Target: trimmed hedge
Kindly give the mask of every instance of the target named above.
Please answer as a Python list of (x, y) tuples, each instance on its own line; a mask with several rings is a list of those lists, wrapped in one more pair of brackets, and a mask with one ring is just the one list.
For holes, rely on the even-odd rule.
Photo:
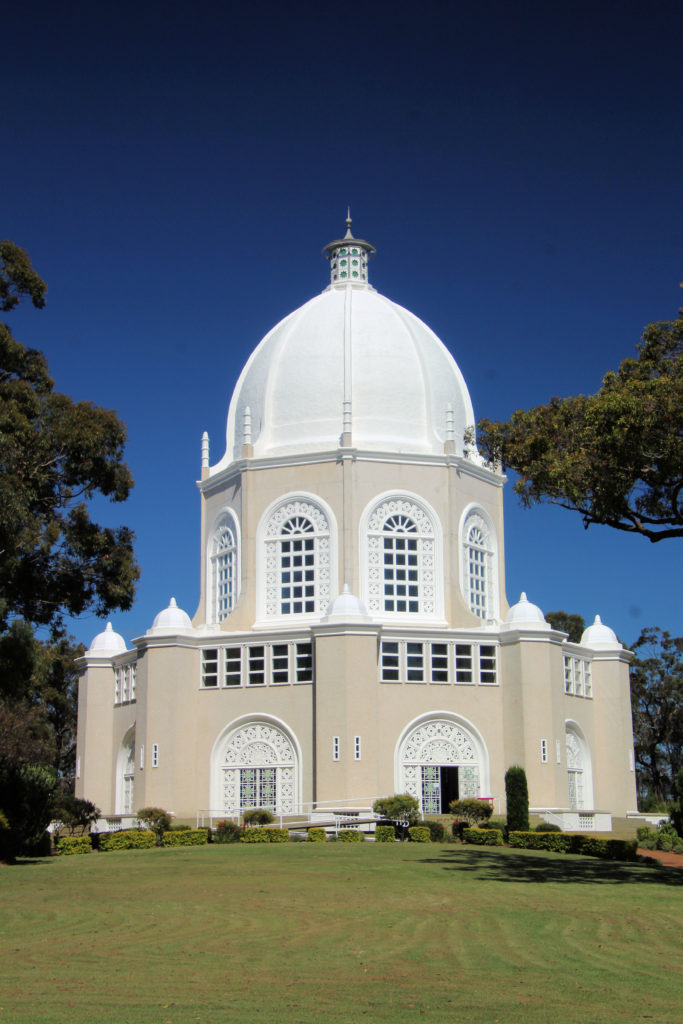
[(262, 827), (258, 828), (245, 829), (240, 837), (240, 841), (244, 843), (277, 843), (289, 841), (289, 833), (287, 829), (276, 827)]
[(92, 852), (92, 847), (90, 835), (78, 837), (63, 837), (58, 840), (57, 845), (57, 851), (58, 855), (77, 855), (88, 854)]
[(337, 836), (337, 840), (341, 842), (362, 842), (364, 838), (361, 832), (355, 829), (345, 829), (338, 832)]
[(408, 829), (409, 835), (409, 842), (427, 843), (431, 842), (431, 837), (430, 828), (423, 826), (413, 826)]
[(99, 850), (103, 852), (110, 852), (119, 850), (140, 849), (148, 849), (156, 846), (156, 835), (150, 830), (140, 830), (136, 829), (104, 834), (100, 834)]
[(495, 846), (503, 846), (503, 835), (501, 831), (497, 829), (466, 828), (462, 830), (462, 837), (465, 843), (474, 845)]
[(544, 833), (520, 831), (514, 831), (509, 833), (508, 842), (511, 847), (523, 849), (542, 850), (558, 853), (571, 853), (620, 860), (636, 860), (637, 840), (608, 839), (580, 833)]
[(388, 842), (393, 843), (396, 839), (396, 831), (394, 825), (377, 825), (375, 829), (375, 842)]
[(429, 819), (424, 819), (418, 823), (418, 824), (429, 829), (432, 842), (443, 842), (445, 837), (445, 828), (443, 823)]
[(237, 823), (230, 819), (219, 821), (213, 833), (212, 839), (214, 843), (221, 844), (239, 842), (243, 831)]
[(307, 842), (326, 842), (327, 838), (325, 829), (320, 827), (313, 827), (308, 829), (307, 834)]
[(208, 844), (208, 829), (185, 829), (183, 830), (165, 832), (162, 841), (162, 847), (196, 846)]

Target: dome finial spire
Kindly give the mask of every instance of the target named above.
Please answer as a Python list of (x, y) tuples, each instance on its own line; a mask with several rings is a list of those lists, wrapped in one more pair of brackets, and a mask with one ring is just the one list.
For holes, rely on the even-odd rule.
[(346, 225), (347, 229), (345, 237), (347, 239), (354, 239), (351, 231), (352, 219), (350, 213), (350, 206), (347, 206), (347, 210)]

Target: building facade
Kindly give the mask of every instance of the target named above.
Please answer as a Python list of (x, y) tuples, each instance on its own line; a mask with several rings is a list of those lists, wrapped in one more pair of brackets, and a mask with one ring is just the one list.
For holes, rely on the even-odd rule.
[(552, 628), (524, 595), (510, 608), (505, 597), (502, 474), (484, 463), (468, 436), (475, 418), (465, 381), (449, 351), (421, 320), (374, 290), (367, 277), (373, 246), (353, 237), (349, 220), (346, 236), (324, 247), (330, 266), (329, 286), (270, 330), (248, 359), (229, 404), (225, 455), (211, 466), (207, 435), (202, 439), (200, 603), (193, 620), (172, 601), (130, 651), (108, 623), (83, 658), (79, 697), (77, 794), (95, 802), (105, 814), (131, 814), (141, 806), (162, 806), (182, 818), (235, 816), (248, 807), (267, 806), (282, 814), (341, 808), (368, 809), (376, 797), (404, 791), (417, 797), (424, 813), (442, 813), (456, 796), (492, 798), (497, 811), (504, 811), (504, 773), (512, 763), (525, 766), (531, 803), (572, 827), (606, 827), (609, 815), (636, 810), (628, 659), (613, 632), (596, 618), (577, 646)]

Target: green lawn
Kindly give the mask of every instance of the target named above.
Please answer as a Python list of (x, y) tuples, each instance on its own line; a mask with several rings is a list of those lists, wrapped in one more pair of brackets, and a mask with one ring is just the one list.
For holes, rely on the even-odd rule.
[(258, 1022), (262, 1024), (355, 1024), (362, 1022), (551, 1022), (680, 1021), (683, 1002), (682, 922), (683, 918), (683, 871), (534, 852), (416, 844), (306, 844), (302, 843), (135, 851), (32, 861), (0, 869), (0, 1024), (99, 1024)]

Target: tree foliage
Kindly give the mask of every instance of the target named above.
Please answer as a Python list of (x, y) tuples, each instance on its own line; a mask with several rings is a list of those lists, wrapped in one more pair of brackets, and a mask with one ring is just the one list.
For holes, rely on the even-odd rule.
[(561, 610), (559, 611), (545, 613), (545, 619), (551, 625), (553, 629), (567, 633), (570, 642), (578, 644), (581, 642), (581, 638), (586, 626), (584, 618), (580, 615), (575, 613), (569, 613)]
[[(87, 402), (77, 402), (55, 390), (44, 356), (36, 350), (28, 349), (15, 340), (6, 324), (0, 324), (0, 629), (5, 630), (13, 618), (20, 617), (33, 624), (59, 629), (66, 614), (77, 615), (90, 608), (100, 616), (115, 608), (130, 608), (139, 571), (134, 560), (131, 531), (125, 527), (109, 528), (91, 520), (87, 502), (99, 493), (117, 503), (126, 499), (134, 482), (123, 460), (126, 431), (116, 414)], [(7, 241), (0, 243), (0, 300), (3, 310), (12, 309), (23, 295), (28, 295), (36, 306), (43, 306), (45, 288), (22, 251)]]
[(478, 424), (478, 445), (487, 461), (511, 468), (520, 476), (514, 487), (525, 507), (545, 501), (581, 513), (585, 527), (595, 523), (638, 534), (655, 543), (666, 538), (683, 537), (683, 505), (681, 494), (683, 479), (683, 309), (676, 320), (652, 323), (644, 330), (637, 357), (624, 360), (616, 372), (607, 372), (596, 395), (552, 399), (545, 405), (515, 412), (506, 423), (482, 419)]
[(636, 656), (631, 666), (630, 675), (635, 751), (639, 796), (665, 802), (677, 796), (677, 776), (683, 767), (683, 637), (672, 638), (669, 633), (658, 628), (649, 628), (644, 630), (632, 648)]
[(455, 799), (449, 803), (449, 812), (473, 827), (488, 821), (492, 814), (492, 807), (488, 802), (472, 798), (466, 798), (462, 799)]

